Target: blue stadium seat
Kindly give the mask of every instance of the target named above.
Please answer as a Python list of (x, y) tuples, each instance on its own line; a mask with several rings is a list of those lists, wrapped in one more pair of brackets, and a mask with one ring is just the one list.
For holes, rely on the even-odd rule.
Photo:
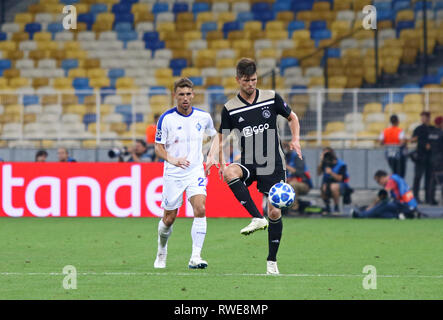
[(441, 67), (439, 67), (437, 73), (437, 74), (441, 79), (443, 76), (443, 66)]
[(414, 11), (418, 11), (423, 10), (423, 9), (426, 3), (426, 7), (429, 11), (430, 10), (433, 8), (433, 4), (432, 1), (418, 1), (420, 2), (416, 2), (414, 6)]
[(398, 1), (400, 2), (395, 2), (393, 5), (393, 9), (396, 14), (399, 11), (408, 9), (412, 8), (410, 6), (410, 2), (408, 1)]
[(374, 3), (374, 7), (375, 6), (377, 10), (377, 14), (382, 11), (386, 11), (391, 10), (391, 2), (377, 2), (379, 3)]
[(442, 9), (443, 9), (443, 1), (440, 1), (436, 3), (435, 2), (434, 11), (438, 11)]
[(156, 2), (155, 4), (154, 2), (152, 9), (152, 13), (156, 15), (156, 14), (164, 12), (168, 12), (169, 10), (169, 5), (168, 3), (164, 3)]
[(203, 77), (189, 77), (189, 79), (193, 82), (194, 86), (203, 86), (204, 84), (204, 82)]
[(252, 4), (251, 8), (251, 12), (256, 13), (260, 13), (273, 10), (270, 4), (266, 2), (257, 2), (253, 4)]
[(78, 14), (77, 19), (78, 24), (80, 22), (86, 23), (88, 31), (89, 30), (91, 30), (93, 23), (94, 25), (95, 19), (96, 19), (94, 14), (92, 13), (81, 13), (83, 14)]
[[(130, 124), (133, 123), (133, 117), (132, 113), (124, 113), (123, 116), (123, 122), (125, 122), (129, 129)], [(135, 122), (144, 122), (144, 117), (143, 113), (136, 113), (135, 116)]]
[(281, 76), (283, 76), (285, 69), (291, 67), (300, 65), (299, 64), (298, 59), (293, 57), (284, 57), (286, 58), (282, 58), (280, 62), (280, 72)]
[(245, 22), (254, 20), (254, 15), (253, 13), (248, 11), (249, 12), (239, 12), (238, 11), (236, 20), (243, 23)]
[(327, 25), (326, 21), (320, 20), (315, 20), (317, 21), (312, 21), (309, 28), (311, 32), (319, 30), (323, 30), (327, 29)]
[(125, 75), (125, 70), (121, 68), (112, 68), (114, 69), (109, 69), (108, 73), (108, 77), (111, 79), (115, 79), (126, 76)]
[(119, 32), (117, 35), (117, 39), (124, 42), (124, 48), (128, 47), (127, 46), (127, 42), (135, 40), (139, 39), (138, 38), (138, 33), (135, 31), (129, 31), (125, 32)]
[(79, 64), (78, 60), (76, 59), (64, 59), (66, 60), (62, 60), (61, 64), (61, 68), (64, 69), (65, 73), (65, 76), (68, 76), (69, 70), (73, 68), (78, 68)]
[(95, 3), (90, 6), (90, 8), (89, 12), (95, 14), (103, 13), (108, 11), (108, 8), (106, 4), (102, 3)]
[(96, 114), (94, 113), (88, 113), (83, 116), (83, 123), (87, 126), (91, 123), (95, 123), (97, 120)]
[(224, 23), (224, 24), (222, 28), (223, 34), (224, 32), (224, 37), (227, 38), (228, 33), (231, 31), (241, 30), (242, 29), (242, 25), (240, 22), (236, 21), (231, 21), (233, 22), (228, 22)]
[(206, 39), (206, 34), (211, 31), (215, 31), (219, 29), (218, 28), (217, 22), (212, 22), (212, 21), (210, 22), (206, 22), (201, 25), (201, 29), (200, 30), (202, 33), (202, 38)]
[(79, 3), (80, 0), (60, 0), (59, 2), (66, 5), (72, 5), (78, 3)]
[(329, 58), (340, 58), (341, 56), (341, 52), (340, 48), (328, 48), (326, 52), (327, 52), (327, 55), (325, 55)]
[(53, 23), (49, 23), (47, 27), (47, 31), (52, 33), (54, 39), (55, 33), (64, 31), (64, 29), (62, 23), (56, 22), (51, 22)]
[(152, 52), (153, 55), (155, 51), (159, 49), (164, 49), (165, 47), (165, 42), (163, 41), (154, 41), (150, 42), (145, 42), (145, 47), (146, 49), (150, 49)]
[(150, 87), (148, 96), (150, 97), (156, 95), (167, 95), (168, 93), (168, 91), (166, 87), (162, 86), (154, 86)]
[(423, 76), (419, 83), (421, 87), (428, 84), (440, 84), (440, 77), (437, 75), (426, 75), (428, 76)]
[(330, 30), (326, 29), (324, 30), (315, 30), (311, 32), (311, 39), (313, 40), (317, 40), (330, 39), (332, 35)]
[(72, 84), (75, 90), (76, 89), (88, 89), (89, 87), (89, 78), (86, 78), (80, 77), (78, 78), (74, 78)]
[(140, 1), (138, 0), (120, 0), (120, 3), (126, 3), (131, 5), (131, 7), (134, 3), (138, 3)]
[(194, 2), (192, 6), (192, 12), (195, 14), (199, 14), (197, 13), (203, 12), (210, 11), (210, 7), (208, 3), (204, 2)]
[(293, 32), (297, 30), (301, 30), (305, 29), (305, 25), (304, 21), (294, 21), (296, 20), (289, 22), (288, 27), (289, 38), (293, 38), (292, 37)]
[(130, 104), (122, 104), (120, 105), (116, 105), (114, 112), (122, 114), (132, 114), (132, 105)]
[(117, 3), (113, 5), (112, 8), (111, 12), (115, 14), (121, 14), (130, 13), (131, 11), (131, 4), (125, 3)]
[(392, 10), (383, 10), (381, 11), (377, 11), (377, 19), (378, 21), (389, 20), (393, 20), (394, 16), (394, 14)]
[(34, 39), (33, 38), (34, 33), (39, 32), (42, 30), (42, 27), (40, 23), (29, 23), (27, 24), (26, 25), (24, 31), (28, 32), (30, 36), (30, 39)]
[(0, 59), (0, 70), (9, 69), (10, 69), (12, 65), (11, 60), (7, 59)]
[(114, 29), (117, 32), (128, 32), (133, 30), (132, 28), (132, 24), (128, 22), (118, 22), (120, 23), (116, 23)]
[(415, 23), (412, 19), (411, 21), (399, 21), (397, 24), (396, 28), (397, 34), (397, 36), (398, 38), (402, 30), (407, 29), (413, 29), (415, 25)]
[(275, 19), (275, 14), (274, 14), (271, 9), (270, 11), (259, 12), (255, 12), (254, 15), (254, 20), (262, 21), (263, 29), (266, 23), (267, 22)]
[(133, 24), (134, 22), (134, 17), (132, 13), (116, 13), (115, 15), (114, 26), (119, 23), (128, 23)]
[(291, 9), (291, 2), (284, 2), (278, 1), (274, 3), (273, 2), (272, 8), (273, 12), (278, 13), (276, 12), (286, 11), (290, 11)]
[(24, 106), (36, 104), (39, 104), (39, 99), (38, 95), (24, 95), (23, 98), (23, 104)]
[(5, 32), (0, 32), (0, 41), (4, 41), (7, 40), (7, 33)]
[(293, 1), (291, 5), (291, 10), (294, 11), (295, 14), (300, 11), (311, 11), (313, 6), (313, 1), (307, 0), (309, 1)]
[(183, 58), (178, 58), (176, 59), (172, 59), (171, 58), (169, 67), (173, 70), (173, 76), (180, 76), (181, 74), (182, 69), (186, 67), (187, 65), (187, 60)]
[(143, 34), (143, 36), (142, 40), (146, 42), (154, 42), (159, 41), (159, 33), (156, 31), (148, 31)]
[(187, 12), (189, 11), (189, 7), (187, 3), (185, 2), (176, 2), (173, 4), (172, 11), (175, 15), (176, 14), (183, 12)]

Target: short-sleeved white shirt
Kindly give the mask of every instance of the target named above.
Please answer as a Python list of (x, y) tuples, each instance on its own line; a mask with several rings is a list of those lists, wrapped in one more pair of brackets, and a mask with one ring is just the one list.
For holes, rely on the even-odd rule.
[(202, 147), (204, 134), (212, 137), (217, 133), (214, 127), (212, 119), (208, 112), (192, 107), (192, 112), (188, 115), (184, 115), (178, 112), (177, 107), (175, 107), (162, 114), (158, 121), (157, 126), (155, 142), (165, 145), (165, 149), (169, 155), (177, 158), (184, 157), (190, 162), (190, 166), (185, 169), (180, 168), (173, 165), (166, 161), (164, 163), (164, 177), (179, 178), (186, 177), (198, 168), (203, 170), (203, 160)]

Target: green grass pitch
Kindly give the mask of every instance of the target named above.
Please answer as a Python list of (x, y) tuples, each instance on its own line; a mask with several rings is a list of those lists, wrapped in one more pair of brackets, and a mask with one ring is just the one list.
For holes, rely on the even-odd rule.
[[(152, 268), (157, 246), (157, 219), (147, 218), (120, 219), (114, 218), (23, 218), (19, 219), (3, 218), (0, 222), (0, 299), (198, 299), (418, 299), (443, 299), (443, 220), (359, 220), (330, 218), (314, 219), (284, 219), (283, 236), (278, 257), (280, 276), (266, 276), (267, 231), (260, 231), (246, 237), (239, 234), (240, 229), (249, 223), (249, 219), (208, 219), (208, 231), (202, 255), (210, 264), (207, 270), (188, 270), (187, 265), (191, 249), (190, 229), (193, 219), (177, 218), (169, 244), (167, 269), (159, 270)], [(77, 289), (63, 289), (63, 268), (67, 265), (75, 266), (77, 273)], [(363, 289), (364, 276), (363, 267), (372, 264), (377, 272), (376, 289)]]

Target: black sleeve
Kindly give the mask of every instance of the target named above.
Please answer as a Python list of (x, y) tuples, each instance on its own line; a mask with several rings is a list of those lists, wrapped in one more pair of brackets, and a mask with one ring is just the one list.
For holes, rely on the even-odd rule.
[(338, 173), (338, 174), (342, 176), (342, 180), (339, 182), (343, 182), (346, 177), (347, 167), (346, 165), (343, 165), (340, 169)]
[(419, 127), (415, 128), (413, 132), (412, 137), (414, 137), (418, 136), (418, 128)]
[(279, 94), (275, 93), (275, 107), (276, 113), (281, 115), (286, 118), (288, 118), (291, 113), (292, 110)]
[(219, 131), (217, 132), (222, 133), (223, 131), (224, 130), (232, 130), (231, 119), (229, 113), (225, 107), (223, 107), (221, 117), (221, 121), (219, 129)]

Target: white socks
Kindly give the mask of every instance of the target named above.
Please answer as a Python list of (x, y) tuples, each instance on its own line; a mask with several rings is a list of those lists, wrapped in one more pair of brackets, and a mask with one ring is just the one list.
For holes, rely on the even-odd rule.
[(207, 226), (206, 217), (203, 217), (199, 218), (195, 217), (193, 221), (193, 224), (191, 229), (192, 243), (193, 241), (192, 250), (192, 257), (200, 257), (201, 252), (203, 245), (205, 239)]
[(172, 232), (172, 226), (168, 227), (163, 222), (161, 218), (158, 225), (158, 253), (166, 254), (167, 252), (167, 243), (168, 239)]
[[(191, 230), (192, 244), (192, 257), (200, 257), (203, 244), (205, 239), (207, 226), (206, 217), (199, 218), (195, 217), (192, 226)], [(172, 226), (167, 227), (163, 222), (161, 218), (158, 225), (158, 253), (165, 254), (167, 253), (167, 245), (168, 239), (172, 232)]]

